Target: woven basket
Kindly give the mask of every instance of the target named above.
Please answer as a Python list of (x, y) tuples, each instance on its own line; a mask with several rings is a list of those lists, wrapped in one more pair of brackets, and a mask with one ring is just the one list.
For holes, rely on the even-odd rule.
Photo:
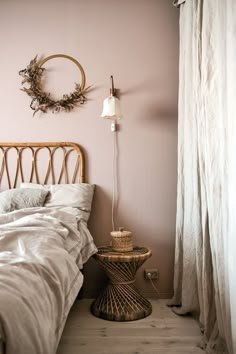
[(124, 231), (124, 229), (123, 228), (119, 228), (119, 231), (114, 231), (110, 233), (112, 238), (112, 249), (113, 251), (122, 252), (128, 252), (133, 250), (132, 237), (132, 233), (129, 231)]

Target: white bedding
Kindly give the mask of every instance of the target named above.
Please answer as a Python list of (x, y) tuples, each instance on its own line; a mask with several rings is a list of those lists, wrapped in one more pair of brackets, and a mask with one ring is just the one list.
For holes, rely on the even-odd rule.
[[(81, 247), (87, 238), (86, 231), (86, 224), (81, 221), (78, 232), (77, 227), (78, 218), (66, 213), (59, 209), (43, 208), (31, 208), (0, 215), (0, 343), (5, 342), (6, 354), (54, 354), (56, 350), (69, 311), (82, 285), (83, 276), (79, 269), (84, 262), (81, 253)], [(90, 255), (96, 251), (95, 245)]]

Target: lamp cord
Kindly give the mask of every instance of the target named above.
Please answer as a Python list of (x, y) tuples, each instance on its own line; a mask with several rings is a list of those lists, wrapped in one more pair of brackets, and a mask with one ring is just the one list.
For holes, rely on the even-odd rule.
[(149, 279), (150, 281), (152, 286), (158, 295), (159, 296), (160, 296), (160, 292), (153, 282), (153, 281), (150, 277)]
[(114, 232), (115, 230), (115, 213), (116, 201), (117, 183), (117, 171), (116, 167), (117, 151), (116, 144), (117, 146), (116, 137), (116, 131), (114, 131), (113, 134), (113, 184), (112, 201), (112, 227)]

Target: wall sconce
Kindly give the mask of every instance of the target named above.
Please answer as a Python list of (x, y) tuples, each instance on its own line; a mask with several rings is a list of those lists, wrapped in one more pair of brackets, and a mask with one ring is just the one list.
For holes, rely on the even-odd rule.
[(105, 99), (103, 103), (103, 110), (101, 116), (102, 117), (108, 119), (114, 120), (114, 121), (111, 125), (111, 131), (116, 131), (116, 124), (115, 122), (116, 120), (121, 118), (121, 115), (120, 102), (116, 95), (116, 91), (114, 87), (113, 75), (110, 76), (111, 81), (110, 96)]
[(118, 185), (117, 181), (118, 175), (117, 170), (118, 158), (117, 135), (117, 131), (116, 120), (120, 119), (121, 117), (120, 102), (116, 95), (116, 91), (114, 85), (113, 76), (110, 76), (111, 81), (110, 96), (105, 99), (103, 103), (103, 110), (101, 116), (102, 118), (113, 120), (111, 124), (111, 130), (113, 133), (113, 182), (112, 205), (112, 228), (114, 232), (116, 227), (115, 222), (115, 217), (117, 205), (118, 197)]

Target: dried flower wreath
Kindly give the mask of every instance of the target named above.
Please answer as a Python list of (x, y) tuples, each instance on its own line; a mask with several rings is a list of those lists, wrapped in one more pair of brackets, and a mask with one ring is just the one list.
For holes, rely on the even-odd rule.
[[(85, 88), (85, 74), (83, 69), (79, 62), (72, 57), (62, 54), (56, 54), (45, 58), (41, 61), (37, 61), (37, 55), (31, 60), (29, 65), (23, 70), (19, 71), (19, 75), (23, 77), (22, 85), (26, 84), (30, 87), (23, 87), (22, 91), (27, 93), (32, 99), (30, 106), (31, 109), (34, 110), (34, 116), (39, 110), (45, 113), (52, 110), (52, 113), (63, 111), (69, 112), (78, 104), (84, 104), (87, 100), (85, 94), (91, 86)], [(81, 84), (75, 83), (75, 89), (72, 93), (68, 94), (64, 94), (62, 98), (58, 100), (54, 100), (50, 97), (50, 93), (43, 92), (41, 80), (45, 68), (41, 67), (45, 62), (49, 60), (58, 57), (62, 57), (70, 60), (74, 62), (78, 67), (80, 71), (81, 75)]]

